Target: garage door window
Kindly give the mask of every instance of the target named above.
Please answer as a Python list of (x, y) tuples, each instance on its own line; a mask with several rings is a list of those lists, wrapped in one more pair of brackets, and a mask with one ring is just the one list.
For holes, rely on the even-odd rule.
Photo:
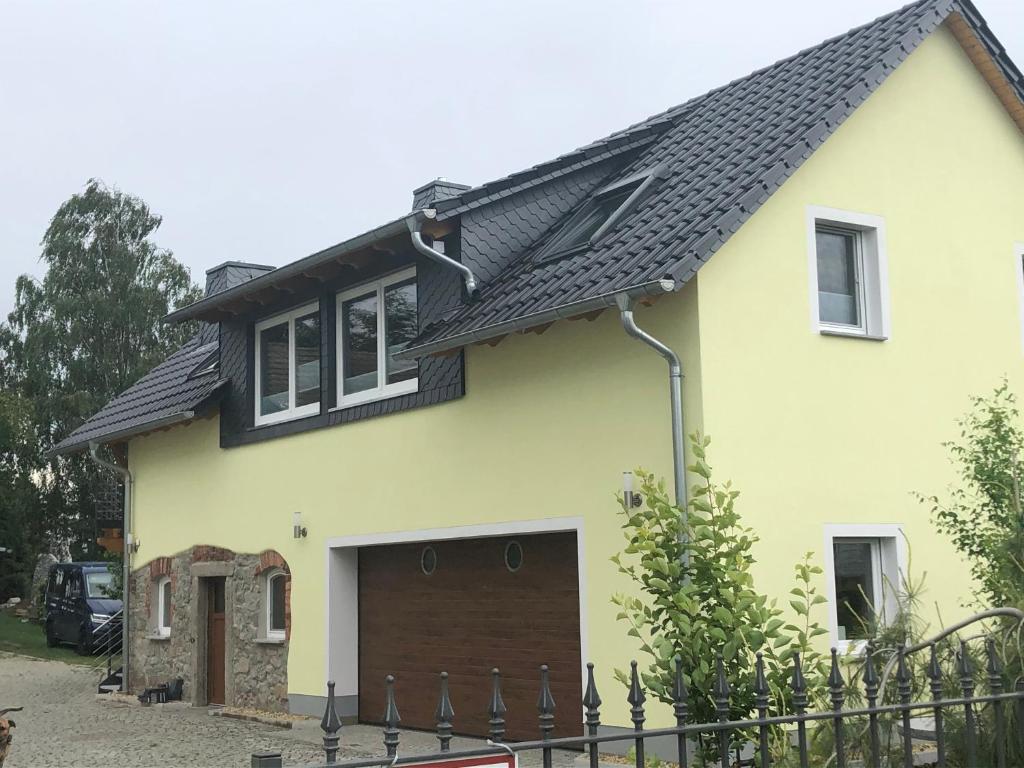
[(523, 561), (523, 551), (521, 546), (518, 541), (510, 541), (506, 546), (504, 552), (504, 562), (507, 569), (511, 572), (516, 572), (521, 568)]
[(437, 563), (437, 555), (435, 550), (431, 546), (423, 547), (421, 554), (420, 563), (422, 572), (426, 575), (432, 575), (436, 569)]

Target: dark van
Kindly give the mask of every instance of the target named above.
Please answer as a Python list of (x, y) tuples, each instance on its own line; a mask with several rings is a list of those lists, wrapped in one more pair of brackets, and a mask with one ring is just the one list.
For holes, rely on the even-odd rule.
[(77, 563), (62, 563), (51, 566), (45, 590), (45, 616), (44, 629), (48, 646), (52, 647), (62, 643), (73, 644), (81, 655), (89, 655), (109, 633), (120, 632), (120, 619), (110, 619), (122, 609), (122, 600), (107, 596), (112, 583), (112, 576), (105, 562), (81, 562)]

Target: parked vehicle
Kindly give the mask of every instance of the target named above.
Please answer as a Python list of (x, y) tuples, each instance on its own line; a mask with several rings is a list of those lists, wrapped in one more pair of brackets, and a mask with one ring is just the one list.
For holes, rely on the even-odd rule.
[(63, 643), (75, 645), (79, 654), (88, 655), (111, 633), (120, 632), (120, 621), (112, 618), (122, 610), (122, 600), (110, 596), (109, 591), (112, 584), (112, 576), (106, 563), (100, 562), (57, 563), (50, 568), (45, 593), (45, 612), (44, 629), (48, 646), (53, 647)]

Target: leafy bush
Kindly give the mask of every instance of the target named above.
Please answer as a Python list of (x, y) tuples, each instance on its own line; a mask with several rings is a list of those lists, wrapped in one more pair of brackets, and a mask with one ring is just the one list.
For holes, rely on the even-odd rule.
[(960, 440), (945, 443), (960, 482), (950, 487), (948, 500), (942, 501), (938, 496), (918, 494), (918, 499), (930, 506), (938, 530), (949, 535), (955, 546), (969, 561), (972, 575), (981, 587), (979, 596), (985, 603), (995, 606), (1013, 605), (1024, 593), (1024, 521), (1021, 480), (1024, 475), (1024, 437), (1016, 397), (1005, 380), (989, 397), (972, 397), (972, 410), (958, 421)]
[[(800, 624), (787, 622), (777, 602), (756, 591), (751, 571), (756, 533), (743, 525), (735, 506), (739, 493), (728, 484), (714, 484), (706, 453), (711, 438), (694, 434), (690, 443), (696, 463), (688, 469), (702, 479), (693, 488), (686, 516), (668, 497), (664, 481), (638, 470), (643, 507), (622, 509), (626, 548), (612, 559), (633, 582), (643, 597), (621, 594), (612, 597), (619, 610), (618, 619), (629, 624), (628, 634), (636, 639), (651, 661), (641, 677), (646, 688), (662, 701), (670, 704), (675, 656), (679, 656), (689, 693), (689, 708), (693, 722), (710, 722), (718, 719), (713, 696), (716, 654), (721, 652), (730, 687), (731, 719), (745, 719), (755, 710), (754, 673), (757, 652), (763, 654), (766, 678), (771, 692), (771, 714), (791, 712), (792, 655), (800, 651), (809, 691), (823, 691), (828, 671), (825, 658), (812, 647), (813, 639), (827, 632), (810, 618), (814, 607), (826, 601), (814, 588), (812, 578), (821, 574), (821, 569), (810, 564), (810, 552), (795, 567), (797, 583), (788, 601)], [(628, 685), (629, 679), (624, 670), (615, 670), (619, 680)], [(775, 736), (780, 749), (785, 737), (780, 733)]]

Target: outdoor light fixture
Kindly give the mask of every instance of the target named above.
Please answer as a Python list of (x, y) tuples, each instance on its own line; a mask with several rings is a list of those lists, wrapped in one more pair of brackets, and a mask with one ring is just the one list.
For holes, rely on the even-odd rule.
[(638, 493), (634, 492), (634, 476), (632, 472), (628, 471), (623, 472), (623, 499), (624, 503), (627, 508), (633, 508), (641, 506), (642, 502), (642, 496)]
[(141, 540), (137, 537), (130, 533), (127, 536), (127, 545), (129, 552), (133, 554), (137, 553), (141, 545)]
[(293, 512), (293, 537), (296, 539), (305, 538), (307, 535), (307, 529), (302, 525), (301, 512)]

